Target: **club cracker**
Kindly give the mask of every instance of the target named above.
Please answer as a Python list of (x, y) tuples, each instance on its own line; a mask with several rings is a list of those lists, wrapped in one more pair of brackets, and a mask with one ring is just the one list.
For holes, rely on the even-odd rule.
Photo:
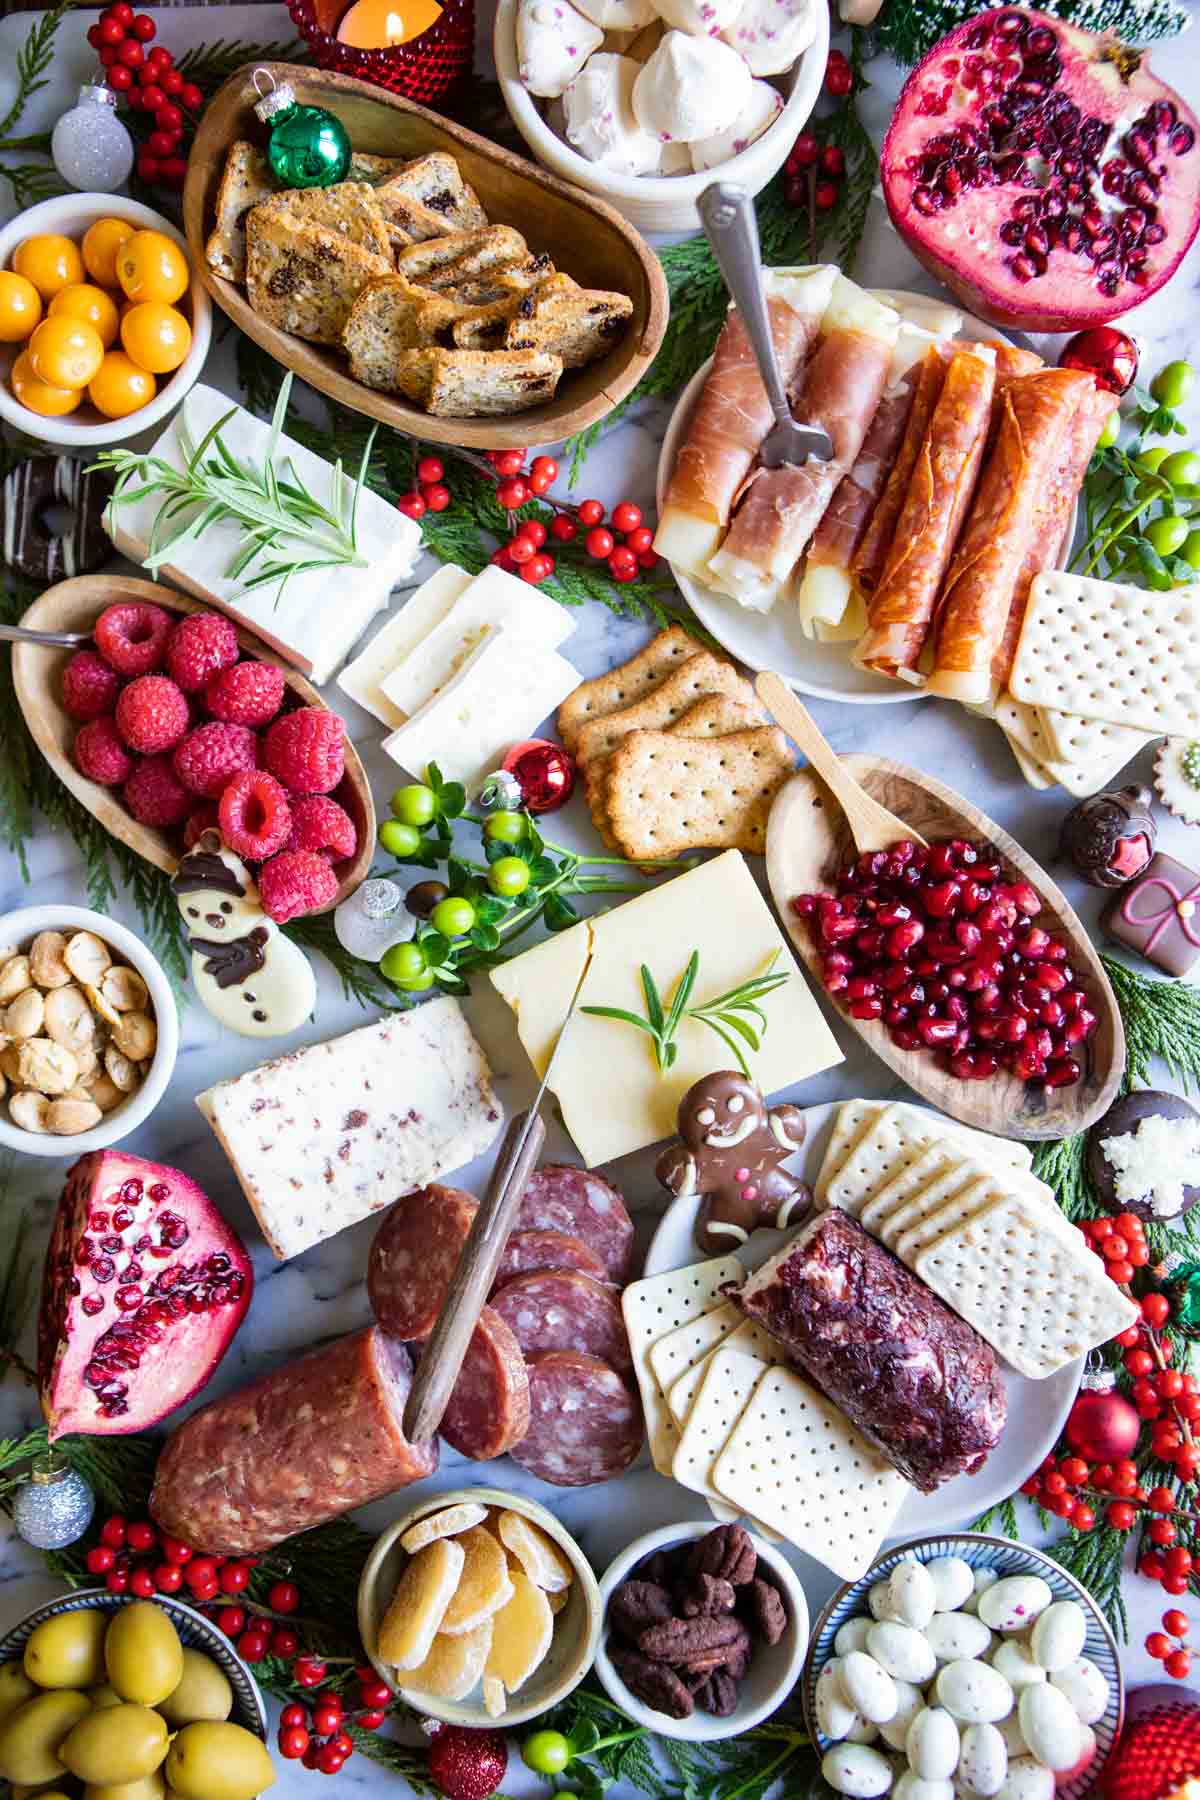
[(590, 720), (601, 718), (635, 703), (665, 680), (680, 664), (701, 650), (697, 640), (681, 626), (675, 625), (661, 632), (631, 660), (612, 669), (607, 674), (581, 683), (559, 708), (556, 722), (559, 735), (566, 747), (574, 754), (582, 727)]
[[(749, 703), (732, 692), (716, 692), (703, 695), (691, 703), (681, 715), (663, 728), (669, 733), (682, 737), (716, 738), (767, 723), (765, 714), (753, 697)], [(605, 797), (608, 757), (597, 757), (580, 766), (585, 796), (595, 827), (610, 848), (618, 848), (606, 810)], [(677, 677), (670, 677), (650, 699), (657, 698)], [(683, 675), (698, 658), (692, 658), (676, 674)], [(614, 720), (625, 715), (612, 715)]]
[(775, 795), (794, 771), (794, 757), (784, 733), (777, 727), (765, 726), (715, 739), (684, 740), (669, 733), (637, 730), (629, 734), (608, 761), (604, 805), (612, 832), (627, 859), (669, 858), (693, 849), (733, 849), (761, 855), (765, 848), (767, 821)]
[(1006, 691), (997, 696), (991, 714), (1012, 744), (1017, 745), (1032, 761), (1044, 764), (1053, 752), (1053, 747), (1044, 729), (1039, 709), (1016, 699)]
[(700, 648), (640, 700), (584, 724), (578, 732), (576, 759), (583, 768), (596, 760), (611, 756), (631, 730), (640, 729), (663, 731), (677, 723), (702, 696), (726, 693), (755, 710), (757, 724), (766, 718), (755, 698), (753, 689), (729, 661)]
[(974, 1172), (961, 1164), (956, 1168), (932, 1179), (917, 1200), (908, 1220), (893, 1225), (895, 1254), (910, 1267), (918, 1254), (1006, 1197), (1006, 1190), (983, 1171)]
[(735, 1256), (727, 1255), (634, 1282), (625, 1287), (621, 1302), (634, 1368), (642, 1400), (651, 1457), (660, 1472), (669, 1475), (678, 1432), (649, 1361), (649, 1348), (660, 1339), (721, 1304), (720, 1293), (724, 1284), (743, 1279), (743, 1267)]

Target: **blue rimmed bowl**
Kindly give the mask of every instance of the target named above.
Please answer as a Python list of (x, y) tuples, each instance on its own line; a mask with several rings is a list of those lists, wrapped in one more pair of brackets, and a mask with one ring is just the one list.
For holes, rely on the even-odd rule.
[(1058, 1779), (1055, 1800), (1087, 1800), (1095, 1791), (1120, 1736), (1124, 1717), (1125, 1696), (1119, 1656), (1113, 1633), (1086, 1589), (1046, 1554), (1004, 1538), (974, 1533), (960, 1533), (913, 1539), (887, 1548), (860, 1578), (837, 1589), (815, 1622), (801, 1681), (801, 1698), (806, 1726), (822, 1754), (832, 1742), (817, 1729), (814, 1688), (822, 1669), (834, 1653), (835, 1635), (846, 1621), (869, 1612), (868, 1592), (875, 1583), (888, 1577), (897, 1564), (912, 1557), (923, 1563), (949, 1556), (961, 1558), (973, 1568), (995, 1568), (999, 1577), (1034, 1575), (1045, 1579), (1056, 1600), (1076, 1600), (1084, 1610), (1088, 1625), (1082, 1654), (1094, 1661), (1109, 1683), (1109, 1703), (1103, 1716), (1092, 1725), (1098, 1747), (1093, 1762), (1070, 1782)]
[[(268, 1739), (268, 1718), (263, 1698), (247, 1664), (236, 1654), (228, 1638), (212, 1622), (190, 1606), (168, 1595), (156, 1595), (152, 1601), (171, 1619), (183, 1646), (205, 1653), (218, 1665), (229, 1681), (235, 1698), (230, 1718), (266, 1743)], [(34, 1610), (0, 1638), (0, 1664), (20, 1658), (33, 1631), (47, 1620), (59, 1614), (98, 1609), (113, 1615), (139, 1597), (111, 1594), (105, 1589), (82, 1589), (71, 1592)]]

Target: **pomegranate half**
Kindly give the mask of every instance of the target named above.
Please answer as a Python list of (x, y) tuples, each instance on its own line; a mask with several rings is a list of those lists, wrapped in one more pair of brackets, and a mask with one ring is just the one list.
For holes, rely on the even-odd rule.
[(1200, 122), (1181, 97), (1151, 74), (1143, 54), (1033, 10), (1005, 9), (982, 13), (949, 33), (921, 62), (905, 84), (882, 147), (882, 185), (891, 220), (916, 257), (974, 313), (998, 325), (1024, 330), (1073, 331), (1108, 320), (1148, 298), (1172, 275), (1200, 226)]
[(83, 1155), (69, 1171), (46, 1253), (38, 1327), (39, 1393), (51, 1440), (72, 1432), (101, 1435), (139, 1432), (159, 1422), (205, 1385), (226, 1351), (250, 1303), (254, 1272), (243, 1245), (202, 1190), (182, 1172), (126, 1152), (109, 1150)]

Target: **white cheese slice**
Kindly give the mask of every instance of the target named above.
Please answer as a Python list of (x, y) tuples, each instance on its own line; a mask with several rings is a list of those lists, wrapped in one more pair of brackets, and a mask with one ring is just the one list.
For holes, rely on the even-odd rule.
[(444, 778), (471, 786), (497, 767), (512, 744), (531, 736), (538, 725), (580, 684), (579, 672), (563, 658), (503, 629), (489, 627), (442, 690), (385, 740), (382, 748), (401, 766), (420, 779), (428, 763), (436, 762)]
[(456, 600), (471, 585), (472, 577), (457, 565), (447, 564), (416, 589), (372, 638), (361, 653), (343, 668), (338, 678), (338, 686), (367, 711), (393, 730), (404, 722), (407, 715), (387, 698), (381, 686), (383, 678), (414, 650), (448, 613)]
[[(225, 574), (246, 543), (241, 525), (220, 520), (179, 546), (171, 561), (159, 566), (158, 579), (214, 604), (258, 634), (268, 646), (322, 684), (334, 674), (375, 614), (383, 608), (393, 587), (410, 573), (422, 548), (418, 526), (377, 495), (364, 489), (357, 504), (357, 544), (366, 566), (338, 565), (295, 574), (281, 597), (274, 582), (248, 591), (242, 579)], [(194, 446), (232, 409), (227, 395), (198, 384), (153, 447), (153, 454), (180, 471), (186, 464), (178, 433), (183, 424)], [(163, 500), (159, 493), (142, 499), (111, 502), (104, 515), (104, 526), (117, 549), (137, 563), (145, 556)], [(285, 435), (279, 441), (273, 460), (277, 473), (289, 459), (300, 487), (323, 502), (332, 499), (333, 465)], [(235, 456), (247, 463), (261, 465), (270, 436), (270, 425), (239, 407), (221, 434)]]
[(453, 601), (448, 612), (379, 681), (384, 698), (406, 719), (435, 697), (459, 669), (490, 627), (549, 650), (556, 649), (574, 630), (574, 621), (567, 609), (521, 580), (492, 565), (473, 580)]

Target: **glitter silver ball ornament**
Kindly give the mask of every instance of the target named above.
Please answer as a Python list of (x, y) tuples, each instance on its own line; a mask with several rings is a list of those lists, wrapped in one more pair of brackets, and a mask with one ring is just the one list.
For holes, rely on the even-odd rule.
[(508, 770), (500, 769), (488, 775), (483, 783), (478, 796), (478, 805), (485, 814), (501, 811), (519, 810), (523, 803), (523, 790), (517, 777)]
[(111, 192), (124, 185), (134, 165), (134, 149), (131, 135), (116, 114), (117, 96), (106, 87), (88, 84), (80, 88), (77, 105), (62, 116), (54, 127), (51, 142), (51, 153), (56, 169), (65, 181), (78, 190), (92, 192)]
[(17, 1491), (13, 1505), (13, 1520), (19, 1534), (29, 1545), (44, 1550), (61, 1549), (75, 1542), (86, 1530), (93, 1516), (95, 1499), (92, 1489), (61, 1455), (51, 1452), (34, 1463), (27, 1483)]

